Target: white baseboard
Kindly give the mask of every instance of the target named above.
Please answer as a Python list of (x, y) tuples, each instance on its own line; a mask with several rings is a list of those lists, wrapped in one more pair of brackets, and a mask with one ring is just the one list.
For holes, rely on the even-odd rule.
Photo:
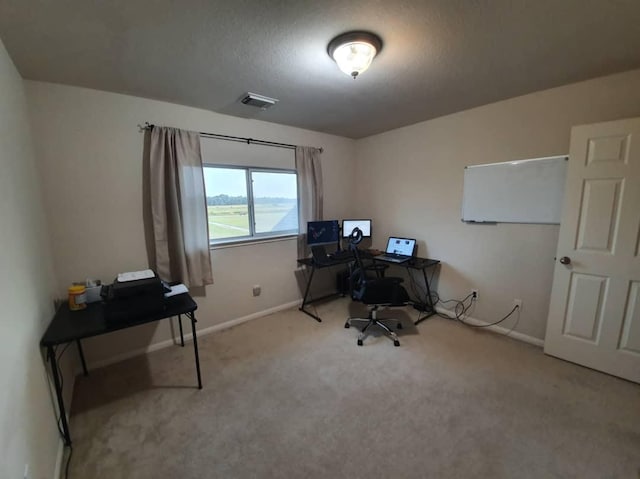
[[(538, 347), (544, 347), (544, 340), (522, 333), (505, 328), (499, 325), (494, 325), (492, 326), (488, 326), (483, 329), (506, 335), (510, 337)], [(489, 324), (488, 322), (480, 320), (479, 319), (467, 316), (464, 321), (470, 324), (483, 326)], [(447, 309), (440, 307), (436, 307), (436, 311), (443, 314), (455, 317), (455, 313)]]
[[(287, 303), (231, 320), (202, 329), (197, 329), (198, 337), (204, 336), (210, 334), (236, 326), (245, 322), (269, 315), (273, 313), (300, 306), (301, 300), (296, 300), (291, 302)], [(134, 350), (108, 358), (88, 363), (88, 369), (95, 369), (107, 366), (128, 359), (173, 346), (179, 341), (179, 336), (171, 339), (152, 344), (144, 348)], [(184, 333), (184, 341), (192, 339), (192, 333)], [(75, 374), (82, 374), (81, 369)]]

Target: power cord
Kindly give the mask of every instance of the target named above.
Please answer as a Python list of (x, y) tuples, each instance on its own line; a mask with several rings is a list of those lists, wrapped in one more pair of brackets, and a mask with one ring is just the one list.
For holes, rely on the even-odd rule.
[[(464, 321), (465, 317), (469, 316), (469, 311), (474, 309), (476, 302), (472, 300), (469, 306), (465, 304), (468, 299), (473, 297), (473, 293), (471, 293), (461, 300), (453, 299), (445, 300), (441, 300), (437, 292), (431, 291), (431, 303), (434, 308), (433, 312), (437, 315), (446, 319), (456, 320), (470, 327), (481, 328), (493, 326), (501, 323), (510, 317), (514, 312), (520, 308), (519, 305), (515, 305), (509, 313), (499, 320), (489, 324), (481, 325), (474, 325)], [(455, 318), (435, 311), (436, 304), (446, 304), (452, 302), (456, 303), (454, 310)], [(426, 297), (426, 285), (424, 295), (418, 295), (413, 285), (416, 284), (415, 278), (411, 274), (412, 289), (416, 297)], [(520, 316), (518, 314), (516, 321), (506, 335), (511, 334), (519, 322)], [(429, 280), (430, 285), (435, 274), (435, 268), (431, 273)]]
[[(72, 342), (68, 342), (62, 349), (59, 354), (58, 351), (59, 346), (53, 349), (53, 353), (56, 359), (56, 367), (58, 375), (60, 379), (60, 389), (63, 390), (64, 384), (64, 376), (62, 370), (60, 366), (60, 360)], [(71, 459), (73, 451), (72, 446), (70, 445), (64, 447), (68, 447), (69, 451), (65, 468), (65, 478), (68, 479), (69, 477), (69, 471)], [(64, 434), (61, 423), (62, 423), (62, 416), (58, 416), (56, 424), (59, 431), (60, 435), (64, 437)]]
[[(465, 321), (465, 318), (469, 310), (475, 307), (475, 301), (472, 300), (470, 304), (466, 305), (465, 303), (468, 299), (473, 297), (473, 293), (471, 293), (461, 300), (454, 299), (446, 300), (438, 300), (438, 302), (444, 304), (452, 302), (456, 303), (454, 310), (454, 317), (445, 314), (435, 313), (439, 316), (452, 320), (456, 320), (469, 327), (476, 328), (484, 328), (494, 326), (503, 322), (507, 319), (517, 310), (519, 310), (519, 305), (515, 305), (509, 313), (497, 321), (491, 323), (479, 325), (471, 324)], [(514, 326), (507, 334), (511, 333), (517, 324), (517, 321)]]
[[(518, 314), (514, 323), (509, 330), (509, 331), (504, 334), (506, 336), (510, 336), (512, 332), (513, 332), (519, 323), (520, 317), (522, 315)], [(519, 307), (518, 310), (519, 312)]]
[[(63, 372), (60, 366), (60, 360), (64, 354), (71, 343), (69, 342), (63, 347), (61, 352), (58, 354), (58, 347), (55, 348), (53, 352), (56, 358), (56, 367), (60, 381), (60, 388), (62, 392), (64, 385), (64, 377)], [(63, 432), (61, 423), (63, 418), (59, 415), (57, 421), (57, 426), (60, 433), (64, 438), (64, 434)]]
[[(480, 325), (471, 324), (465, 321), (469, 314), (475, 307), (476, 302), (473, 299), (473, 293), (469, 294), (461, 300), (455, 299), (441, 299), (436, 291), (432, 291), (430, 299), (434, 309), (433, 313), (440, 317), (450, 320), (455, 320), (469, 327), (476, 328), (484, 328), (497, 325), (505, 321), (517, 310), (519, 310), (519, 305), (515, 305), (509, 313), (500, 319), (492, 323)], [(420, 286), (412, 274), (409, 275), (412, 292), (418, 298), (426, 298), (427, 294), (426, 289), (426, 285), (424, 288)], [(453, 312), (453, 316), (435, 311), (435, 306), (439, 304), (445, 305), (450, 303), (455, 303)], [(520, 317), (518, 314), (517, 320), (512, 327), (505, 335), (510, 335), (519, 322)], [(466, 303), (470, 298), (471, 300), (468, 306)], [(432, 272), (431, 279), (435, 273)]]
[(71, 459), (73, 453), (73, 449), (71, 445), (69, 445), (68, 448), (69, 449), (69, 453), (66, 464), (65, 471), (65, 479), (68, 479), (69, 477), (69, 471)]
[(450, 315), (434, 311), (438, 316), (446, 319), (459, 321), (465, 324), (464, 319), (468, 314), (467, 314), (469, 310), (474, 308), (476, 303), (472, 300), (469, 305), (465, 304), (468, 299), (473, 297), (473, 293), (471, 293), (461, 300), (455, 299), (448, 299), (444, 300), (439, 297), (436, 292), (437, 299), (433, 302), (434, 308), (438, 304), (444, 304), (455, 303), (453, 312), (455, 317), (451, 317)]
[(519, 309), (519, 305), (515, 305), (509, 313), (498, 321), (489, 324), (479, 325), (475, 325), (467, 323), (462, 320), (460, 320), (462, 323), (469, 327), (482, 328), (493, 326), (498, 324), (504, 321), (510, 317), (515, 311)]

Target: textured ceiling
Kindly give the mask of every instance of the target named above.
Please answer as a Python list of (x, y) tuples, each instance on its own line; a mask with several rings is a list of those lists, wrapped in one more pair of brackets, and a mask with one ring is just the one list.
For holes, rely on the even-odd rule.
[[(240, 116), (357, 138), (518, 95), (607, 74), (640, 67), (640, 0), (411, 0), (407, 1), (345, 0), (151, 0), (0, 0), (0, 36), (22, 75), (28, 79), (62, 83), (153, 98)], [(382, 37), (385, 46), (368, 71), (355, 81), (341, 72), (326, 53), (327, 44), (335, 35), (354, 29), (367, 29)], [(276, 106), (263, 112), (237, 102), (247, 90), (280, 99)]]

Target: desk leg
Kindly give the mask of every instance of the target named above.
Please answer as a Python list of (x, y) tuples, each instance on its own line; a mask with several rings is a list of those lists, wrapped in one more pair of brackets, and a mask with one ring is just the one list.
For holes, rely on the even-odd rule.
[(308, 303), (307, 304), (307, 299), (309, 294), (310, 288), (313, 278), (315, 271), (315, 266), (312, 266), (311, 272), (308, 280), (304, 295), (302, 304), (299, 310), (311, 317), (315, 319), (316, 321), (321, 322), (321, 318), (313, 314), (305, 309), (305, 307)]
[[(426, 271), (426, 268), (422, 268), (423, 278), (424, 278), (426, 291), (427, 293), (426, 304), (429, 310), (425, 316), (418, 319), (414, 324), (417, 325), (431, 316), (435, 314), (435, 308), (433, 304), (430, 287)], [(436, 267), (435, 265), (431, 267)]]
[(191, 320), (193, 340), (195, 356), (197, 374), (198, 382), (198, 389), (202, 389), (201, 371), (200, 368), (199, 355), (197, 342), (196, 325), (195, 327), (197, 321), (193, 312), (189, 314)]
[(84, 355), (82, 346), (80, 340), (77, 340), (76, 343), (77, 343), (77, 347), (81, 362), (83, 370), (84, 376), (88, 376), (88, 372)]
[(62, 393), (62, 388), (58, 371), (58, 366), (55, 352), (52, 346), (47, 346), (47, 353), (49, 361), (54, 382), (55, 389), (62, 428), (63, 439), (66, 446), (71, 446), (71, 440), (69, 428), (67, 421), (65, 408), (64, 405)]
[(180, 332), (181, 346), (184, 347), (184, 342), (183, 327), (181, 317), (181, 315), (178, 315), (179, 328)]

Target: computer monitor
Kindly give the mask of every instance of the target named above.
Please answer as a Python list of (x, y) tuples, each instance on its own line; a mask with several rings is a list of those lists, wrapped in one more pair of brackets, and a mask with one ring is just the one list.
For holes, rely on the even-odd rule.
[(311, 221), (307, 223), (307, 245), (316, 245), (338, 243), (340, 239), (339, 233), (340, 229), (339, 222), (338, 220), (327, 220), (323, 221)]
[(342, 224), (343, 232), (342, 234), (343, 238), (348, 238), (351, 234), (354, 228), (358, 228), (363, 232), (363, 237), (367, 238), (371, 237), (371, 225), (372, 223), (370, 219), (344, 219)]

